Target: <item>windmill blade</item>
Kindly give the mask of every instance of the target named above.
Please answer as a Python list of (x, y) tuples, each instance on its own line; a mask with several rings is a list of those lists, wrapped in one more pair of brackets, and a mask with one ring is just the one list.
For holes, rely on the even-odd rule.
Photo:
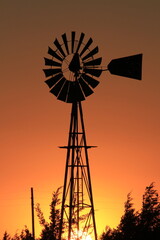
[(85, 100), (85, 98), (82, 91), (80, 86), (78, 82), (79, 81), (72, 82), (70, 81), (69, 91), (68, 92), (67, 103), (71, 103)]
[(100, 65), (102, 61), (102, 58), (98, 58), (87, 62), (82, 63), (85, 65), (83, 66), (91, 66)]
[(93, 88), (95, 88), (99, 83), (100, 82), (86, 74), (82, 74), (81, 76), (83, 79), (84, 80)]
[(69, 54), (68, 42), (67, 41), (66, 33), (65, 32), (62, 36), (63, 41), (66, 49), (67, 54)]
[(56, 68), (54, 69), (43, 69), (44, 72), (46, 77), (48, 77), (58, 73), (61, 73), (61, 69), (60, 68)]
[(54, 86), (63, 76), (63, 75), (64, 74), (60, 73), (47, 80), (45, 82), (48, 86), (50, 88)]
[(61, 66), (61, 63), (51, 60), (53, 59), (44, 58), (45, 62), (45, 65), (50, 66)]
[(62, 61), (64, 60), (53, 50), (49, 47), (48, 48), (48, 54), (49, 54), (53, 57), (54, 57), (59, 60)]
[(140, 80), (141, 80), (142, 76), (142, 54), (136, 54), (138, 55), (134, 55), (126, 57), (115, 59), (112, 60), (108, 65), (108, 69), (110, 72), (112, 74), (121, 76), (135, 79)]
[(59, 51), (63, 56), (64, 58), (66, 56), (58, 40), (56, 38), (54, 42), (54, 43), (57, 48)]
[(88, 58), (91, 57), (97, 53), (98, 53), (98, 46), (96, 47), (85, 56), (82, 58), (83, 61)]
[(84, 72), (94, 76), (99, 77), (101, 75), (102, 71), (101, 69), (96, 69), (86, 68), (85, 67)]
[(73, 86), (73, 82), (69, 81), (69, 88), (68, 95), (66, 101), (67, 103), (71, 103), (74, 102), (75, 96), (74, 87)]
[(80, 82), (76, 81), (75, 84), (74, 88), (75, 86), (75, 92), (76, 94), (75, 93), (76, 97), (76, 101), (81, 101), (85, 100), (85, 98), (79, 83)]
[(58, 96), (58, 95), (60, 92), (63, 85), (66, 80), (63, 76), (63, 78), (49, 91), (56, 96)]
[(72, 31), (71, 36), (71, 52), (74, 53), (74, 49), (75, 37), (75, 33), (76, 32)]
[(89, 47), (92, 43), (93, 42), (92, 38), (90, 38), (84, 47), (80, 54), (81, 57), (83, 54)]
[(82, 78), (78, 78), (80, 79), (78, 80), (81, 87), (85, 96), (88, 96), (92, 94), (93, 92), (93, 91), (88, 85)]
[(64, 85), (62, 87), (57, 99), (61, 100), (65, 102), (66, 102), (67, 95), (69, 87), (69, 81), (65, 81)]
[(84, 38), (85, 34), (83, 33), (81, 33), (80, 37), (76, 51), (77, 52), (78, 52)]

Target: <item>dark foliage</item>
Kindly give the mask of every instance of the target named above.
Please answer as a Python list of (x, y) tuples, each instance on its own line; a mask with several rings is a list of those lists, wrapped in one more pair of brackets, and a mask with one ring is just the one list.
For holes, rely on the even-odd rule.
[(120, 223), (117, 228), (112, 230), (113, 229), (107, 228), (106, 231), (101, 235), (101, 240), (143, 240), (141, 239), (150, 240), (159, 240), (160, 238), (160, 205), (159, 198), (157, 190), (154, 189), (154, 183), (151, 183), (147, 188), (146, 186), (145, 192), (143, 196), (142, 207), (140, 211), (141, 212), (135, 212), (135, 210), (133, 207), (132, 198), (130, 192), (127, 196), (127, 201), (125, 202), (124, 209), (124, 214), (121, 219)]
[(139, 215), (138, 229), (137, 232), (138, 234), (137, 239), (144, 239), (148, 240), (152, 239), (156, 240), (160, 239), (160, 205), (159, 198), (157, 190), (154, 189), (154, 184), (152, 183), (151, 182), (150, 186), (146, 187), (145, 192), (143, 196), (142, 207), (141, 211)]
[(4, 233), (3, 238), (2, 240), (33, 240), (32, 236), (28, 228), (27, 227), (27, 226), (24, 227), (26, 228), (22, 230), (20, 234), (16, 233), (12, 238), (7, 232)]
[[(127, 199), (124, 205), (124, 213), (121, 219), (119, 224), (116, 229), (112, 229), (107, 226), (105, 232), (101, 236), (101, 240), (160, 240), (160, 204), (158, 192), (154, 188), (154, 183), (151, 183), (145, 190), (143, 197), (141, 210), (138, 212), (134, 210), (131, 194), (130, 192), (127, 196)], [(44, 217), (39, 204), (37, 204), (36, 209), (38, 218), (40, 223), (42, 227), (42, 231), (39, 240), (57, 240), (59, 236), (59, 230), (60, 218), (61, 216), (59, 206), (61, 202), (59, 198), (60, 191), (60, 187), (53, 193), (52, 200), (50, 206), (50, 222), (47, 222)], [(19, 235), (17, 232), (12, 238), (6, 231), (4, 234), (2, 240), (33, 240), (32, 236), (27, 227), (24, 228)]]
[(6, 230), (3, 236), (3, 239), (1, 240), (11, 240), (11, 238), (9, 234), (8, 234)]
[(60, 211), (59, 207), (58, 207), (61, 202), (60, 201), (59, 196), (60, 192), (60, 188), (58, 188), (57, 191), (54, 192), (52, 196), (52, 200), (50, 206), (50, 218), (49, 216), (50, 222), (47, 222), (44, 217), (39, 204), (37, 204), (36, 209), (40, 224), (42, 227), (43, 228), (40, 237), (41, 240), (54, 240), (58, 239), (59, 235), (59, 231), (60, 217)]
[(118, 234), (119, 236), (120, 234), (120, 239), (126, 240), (125, 239), (131, 240), (135, 238), (136, 231), (136, 227), (138, 218), (138, 214), (136, 213), (135, 212), (135, 208), (134, 210), (132, 200), (131, 194), (130, 192), (127, 196), (127, 201), (125, 203), (124, 207), (125, 209), (124, 214), (121, 219), (120, 223), (117, 230)]

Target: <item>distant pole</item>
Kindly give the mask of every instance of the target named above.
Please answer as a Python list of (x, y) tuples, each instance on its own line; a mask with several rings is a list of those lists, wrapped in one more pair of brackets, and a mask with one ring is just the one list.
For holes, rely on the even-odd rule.
[(34, 201), (33, 188), (31, 188), (31, 206), (32, 220), (32, 236), (34, 240), (35, 238), (35, 233), (34, 220)]

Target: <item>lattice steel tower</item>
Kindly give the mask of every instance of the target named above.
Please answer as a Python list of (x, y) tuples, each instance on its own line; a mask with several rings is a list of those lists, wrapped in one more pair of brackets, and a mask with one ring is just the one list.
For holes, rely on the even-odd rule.
[[(60, 233), (59, 239), (85, 239), (90, 240), (90, 238), (97, 240), (97, 236), (93, 198), (88, 153), (88, 149), (92, 147), (87, 145), (86, 138), (82, 107), (81, 101), (85, 100), (85, 98), (93, 93), (93, 89), (99, 84), (98, 77), (101, 75), (102, 71), (108, 70), (113, 74), (137, 79), (141, 80), (141, 70), (142, 54), (112, 60), (105, 69), (100, 66), (102, 59), (101, 57), (95, 58), (95, 55), (98, 54), (98, 46), (92, 48), (93, 41), (91, 37), (85, 42), (85, 34), (81, 33), (77, 39), (75, 32), (72, 32), (68, 38), (65, 32), (62, 36), (61, 41), (55, 39), (54, 44), (54, 50), (49, 47), (48, 54), (52, 57), (49, 59), (45, 57), (45, 65), (50, 67), (44, 70), (45, 75), (48, 79), (44, 82), (51, 88), (50, 92), (56, 96), (60, 100), (72, 104), (70, 124), (68, 141), (68, 145), (60, 148), (66, 148), (67, 150), (63, 192), (61, 212)], [(63, 230), (65, 226), (65, 231)]]

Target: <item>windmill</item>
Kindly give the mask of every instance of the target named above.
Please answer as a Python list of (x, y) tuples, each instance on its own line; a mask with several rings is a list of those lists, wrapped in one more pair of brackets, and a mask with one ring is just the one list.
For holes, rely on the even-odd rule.
[(94, 89), (99, 83), (98, 79), (103, 71), (107, 70), (112, 74), (141, 80), (141, 76), (142, 54), (135, 55), (117, 59), (113, 59), (105, 68), (101, 67), (102, 57), (96, 57), (99, 51), (98, 46), (92, 48), (93, 42), (92, 38), (85, 40), (85, 34), (81, 33), (78, 37), (76, 33), (72, 31), (70, 36), (67, 36), (65, 32), (61, 37), (60, 41), (56, 38), (53, 43), (54, 45), (54, 49), (48, 47), (48, 53), (51, 58), (45, 58), (45, 65), (49, 67), (43, 70), (47, 79), (45, 82), (50, 89), (50, 92), (59, 100), (72, 104), (71, 110), (70, 123), (68, 141), (68, 145), (61, 147), (67, 149), (63, 192), (61, 209), (60, 232), (59, 239), (89, 239), (91, 235), (93, 239), (97, 240), (97, 236), (94, 205), (91, 180), (89, 162), (88, 150), (94, 146), (87, 145), (82, 106), (81, 102), (83, 101), (94, 92)]

